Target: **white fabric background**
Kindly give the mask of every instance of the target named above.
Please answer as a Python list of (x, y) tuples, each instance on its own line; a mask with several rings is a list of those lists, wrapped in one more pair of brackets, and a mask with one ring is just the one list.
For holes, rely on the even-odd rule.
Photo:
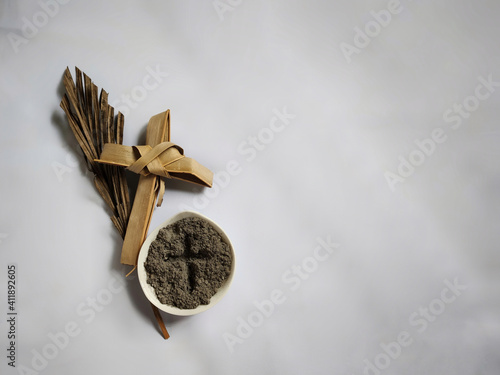
[[(499, 221), (499, 86), (493, 86), (487, 99), (473, 99), (481, 77), (500, 82), (499, 3), (492, 1), (402, 1), (387, 26), (377, 31), (372, 11), (388, 10), (388, 1), (220, 1), (227, 6), (218, 13), (213, 1), (44, 1), (36, 2), (3, 0), (0, 5), (0, 143), (0, 312), (0, 347), (7, 348), (7, 264), (18, 265), (17, 369), (9, 368), (4, 349), (0, 359), (1, 373), (88, 374), (376, 374), (498, 374), (500, 370)], [(187, 154), (215, 172), (224, 171), (231, 160), (239, 164), (239, 173), (209, 193), (184, 183), (168, 181), (164, 205), (155, 211), (151, 229), (189, 205), (219, 223), (233, 241), (238, 259), (234, 283), (225, 298), (212, 309), (197, 316), (182, 318), (163, 315), (172, 338), (163, 341), (137, 279), (123, 279), (128, 268), (119, 264), (120, 239), (82, 161), (59, 104), (62, 95), (61, 80), (65, 67), (79, 67), (110, 94), (110, 102), (125, 111), (125, 145), (139, 144), (150, 116), (171, 109), (172, 141), (182, 146)], [(447, 138), (392, 191), (385, 177), (386, 172), (397, 173), (401, 158), (418, 157), (416, 141), (427, 139), (440, 127)], [(266, 136), (276, 110), (296, 116), (249, 160), (247, 137)], [(372, 32), (369, 44), (346, 58), (341, 43), (355, 44), (356, 28)], [(275, 289), (282, 292), (285, 300), (263, 319), (254, 303), (269, 299)], [(340, 245), (325, 261), (311, 261), (320, 238)], [(68, 325), (78, 332), (54, 354), (51, 337), (64, 331)], [(464, 100), (475, 109), (448, 123), (443, 116)], [(447, 282), (465, 285), (448, 304), (450, 297)], [(45, 350), (52, 358), (34, 368), (32, 360)], [(304, 262), (307, 270), (299, 284), (291, 273)], [(398, 350), (394, 343), (403, 332), (410, 344)], [(246, 333), (239, 325), (250, 318), (257, 327)], [(223, 338), (240, 333), (239, 342), (229, 346)], [(151, 69), (163, 72), (156, 81), (147, 78)], [(134, 104), (124, 108), (123, 95), (131, 95)], [(393, 359), (384, 353), (384, 344), (394, 349)], [(195, 203), (207, 194), (212, 195), (207, 204)], [(35, 31), (26, 29), (27, 22), (39, 24)]]

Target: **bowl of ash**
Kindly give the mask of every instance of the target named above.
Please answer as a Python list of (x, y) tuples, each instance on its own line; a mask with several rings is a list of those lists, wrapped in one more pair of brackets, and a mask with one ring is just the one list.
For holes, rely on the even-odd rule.
[(160, 310), (174, 315), (185, 316), (197, 314), (207, 310), (217, 304), (227, 292), (232, 281), (235, 265), (234, 249), (227, 235), (217, 224), (203, 215), (192, 211), (185, 211), (177, 214), (160, 225), (148, 236), (143, 244), (139, 253), (137, 267), (139, 282), (148, 300)]

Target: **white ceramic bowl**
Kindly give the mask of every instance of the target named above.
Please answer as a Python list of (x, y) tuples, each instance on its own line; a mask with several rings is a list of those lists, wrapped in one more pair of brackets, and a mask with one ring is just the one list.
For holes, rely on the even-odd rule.
[[(170, 314), (181, 316), (187, 316), (197, 314), (207, 310), (219, 302), (228, 290), (233, 278), (235, 266), (235, 256), (233, 247), (229, 239), (223, 230), (213, 221), (201, 214), (193, 211), (183, 211), (170, 218), (159, 226), (147, 237), (140, 250), (137, 267), (139, 282), (148, 300), (159, 309)], [(151, 285), (147, 283), (147, 274), (144, 266), (149, 250), (151, 244), (156, 238), (160, 230), (168, 225), (188, 217), (195, 217), (203, 219), (209, 223), (218, 233), (220, 233), (223, 239), (229, 246), (232, 258), (231, 270), (228, 278), (211, 299), (209, 305), (200, 305), (193, 309), (182, 309), (169, 305), (164, 304), (159, 301), (157, 297), (154, 289)]]

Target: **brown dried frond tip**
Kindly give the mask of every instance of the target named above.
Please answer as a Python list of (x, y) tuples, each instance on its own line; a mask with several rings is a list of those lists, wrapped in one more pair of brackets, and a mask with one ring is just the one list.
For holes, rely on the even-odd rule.
[(95, 162), (100, 156), (105, 143), (113, 143), (122, 144), (123, 140), (124, 117), (119, 111), (115, 118), (114, 113), (114, 108), (108, 104), (108, 93), (102, 89), (99, 96), (97, 87), (86, 74), (75, 68), (76, 74), (76, 85), (68, 68), (66, 68), (63, 80), (66, 91), (60, 105), (65, 112), (71, 129), (83, 153), (87, 167), (94, 175), (94, 183), (99, 193), (111, 210), (112, 214), (111, 219), (122, 237), (124, 238), (130, 212), (130, 198), (124, 168), (100, 164)]

